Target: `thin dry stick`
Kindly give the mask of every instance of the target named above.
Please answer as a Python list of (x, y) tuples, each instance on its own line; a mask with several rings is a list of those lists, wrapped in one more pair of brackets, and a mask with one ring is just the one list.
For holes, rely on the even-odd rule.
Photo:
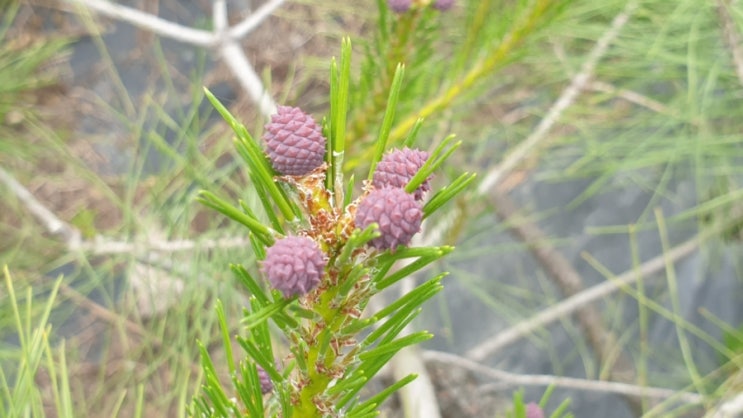
[(528, 138), (521, 143), (498, 165), (489, 171), (478, 187), (479, 194), (484, 195), (495, 186), (515, 168), (539, 146), (543, 146), (546, 141), (548, 132), (557, 121), (565, 110), (572, 105), (579, 94), (586, 86), (588, 82), (593, 76), (597, 63), (606, 53), (609, 46), (615, 39), (638, 5), (638, 1), (629, 1), (621, 12), (614, 18), (610, 27), (598, 41), (584, 62), (579, 73), (572, 78), (571, 82)]
[(283, 4), (285, 0), (273, 0), (261, 6), (261, 8), (230, 29), (227, 25), (227, 16), (226, 3), (222, 0), (216, 1), (213, 8), (214, 32), (195, 29), (170, 22), (139, 10), (102, 0), (64, 0), (85, 7), (99, 14), (123, 21), (162, 36), (193, 45), (209, 48), (217, 47), (220, 57), (227, 65), (242, 87), (258, 106), (260, 111), (267, 118), (276, 111), (275, 102), (257, 74), (241, 48), (238, 41), (246, 36), (268, 17), (275, 10)]
[(94, 239), (81, 242), (77, 248), (81, 251), (95, 255), (122, 254), (145, 254), (150, 252), (169, 253), (198, 250), (219, 249), (243, 247), (249, 245), (249, 240), (244, 237), (230, 237), (215, 239), (193, 240), (159, 240), (155, 239), (142, 242), (135, 242), (111, 240), (98, 236)]
[[(609, 46), (618, 35), (638, 5), (637, 1), (630, 0), (619, 14), (613, 19), (612, 24), (592, 49), (577, 75), (572, 78), (571, 82), (528, 138), (518, 146), (497, 166), (490, 170), (478, 187), (477, 193), (483, 196), (495, 190), (495, 186), (525, 159), (529, 155), (545, 142), (549, 131), (566, 109), (571, 106), (593, 76), (597, 63), (606, 53)], [(635, 376), (633, 364), (621, 353), (613, 352), (611, 341), (616, 339), (604, 328), (597, 310), (593, 307), (581, 307), (581, 314), (577, 317), (593, 348), (602, 363), (612, 364), (611, 375), (625, 381), (631, 381)], [(565, 296), (572, 296), (582, 291), (582, 284), (579, 276), (563, 274), (572, 270), (567, 262), (559, 264), (561, 268), (555, 269), (555, 256), (543, 247), (534, 246), (542, 241), (543, 234), (537, 229), (538, 234), (525, 234), (515, 226), (511, 230), (532, 246), (532, 250), (537, 258), (560, 286)], [(642, 410), (641, 404), (635, 398), (628, 398), (628, 405), (638, 413)], [(501, 208), (501, 216), (510, 220), (509, 214), (503, 212)], [(615, 355), (616, 363), (612, 361)], [(541, 238), (535, 240), (529, 238)]]
[(688, 404), (698, 404), (703, 402), (703, 397), (699, 394), (688, 392), (681, 392), (669, 389), (640, 386), (624, 383), (592, 380), (544, 375), (526, 375), (513, 373), (489, 367), (480, 363), (449, 353), (428, 350), (423, 352), (423, 356), (426, 361), (433, 361), (457, 366), (492, 378), (512, 386), (547, 386), (554, 385), (558, 387), (605, 393), (613, 393), (634, 398), (647, 397), (661, 399), (673, 398)]
[[(681, 119), (683, 115), (677, 111), (657, 101), (634, 91), (625, 89), (618, 88), (608, 83), (594, 80), (585, 87), (590, 90), (607, 93), (614, 95), (629, 102), (639, 105), (655, 112), (675, 118)], [(699, 118), (693, 118), (688, 121), (695, 126), (699, 126), (701, 123)]]
[[(158, 35), (194, 45), (204, 47), (210, 47), (220, 43), (220, 37), (225, 36), (223, 32), (212, 32), (188, 27), (171, 22), (145, 12), (125, 6), (107, 1), (99, 0), (64, 0), (70, 2), (80, 4), (102, 15), (126, 22), (147, 30)], [(271, 0), (249, 15), (239, 23), (230, 28), (226, 28), (226, 36), (233, 40), (238, 40), (242, 39), (253, 31), (277, 9), (283, 4), (286, 0)]]
[(49, 233), (61, 237), (69, 249), (77, 248), (81, 242), (81, 235), (80, 231), (60, 219), (36, 199), (29, 190), (22, 185), (12, 176), (0, 166), (0, 179), (11, 191), (26, 207), (32, 215), (36, 217), (44, 226)]
[(741, 43), (741, 38), (736, 28), (736, 25), (731, 15), (729, 9), (731, 5), (729, 0), (717, 0), (717, 6), (718, 16), (722, 24), (722, 30), (724, 41), (730, 52), (737, 76), (741, 85), (743, 85), (743, 51)]
[[(551, 245), (548, 237), (537, 225), (519, 213), (518, 208), (506, 194), (496, 191), (491, 193), (491, 201), (497, 215), (502, 221), (507, 223), (509, 231), (528, 246), (534, 257), (541, 266), (547, 273), (552, 282), (556, 284), (565, 298), (575, 296), (584, 290), (584, 281), (572, 266), (568, 260)], [(586, 304), (576, 309), (576, 316), (582, 330), (593, 350), (597, 355), (600, 364), (608, 365), (609, 378), (615, 380), (627, 383), (636, 381), (636, 370), (631, 360), (617, 343), (618, 339), (604, 324), (601, 313), (597, 307), (592, 304)], [(642, 406), (636, 398), (626, 398), (637, 414), (642, 413)]]
[(215, 33), (183, 26), (163, 19), (145, 12), (125, 6), (107, 1), (99, 0), (65, 0), (85, 7), (101, 15), (125, 22), (154, 33), (158, 35), (194, 45), (204, 47), (211, 47), (218, 43), (219, 39)]
[(31, 214), (35, 216), (47, 231), (51, 234), (61, 238), (69, 251), (79, 251), (99, 255), (129, 253), (143, 255), (153, 252), (173, 252), (190, 251), (198, 249), (232, 248), (245, 246), (250, 242), (244, 237), (229, 237), (217, 239), (193, 240), (177, 240), (167, 241), (154, 239), (143, 242), (134, 242), (110, 240), (98, 235), (93, 240), (82, 240), (82, 234), (78, 229), (62, 220), (35, 198), (31, 192), (0, 166), (0, 182), (4, 183), (26, 208)]
[(714, 409), (710, 414), (705, 417), (709, 418), (731, 418), (740, 417), (743, 413), (743, 393), (741, 393), (731, 399), (726, 401), (717, 408)]
[(549, 324), (574, 313), (582, 307), (598, 300), (634, 283), (641, 278), (646, 278), (666, 268), (666, 262), (676, 262), (694, 253), (702, 242), (702, 238), (696, 237), (644, 263), (636, 269), (632, 269), (608, 281), (584, 290), (554, 305), (543, 310), (536, 315), (511, 327), (474, 347), (466, 353), (467, 357), (476, 361), (481, 361), (503, 348), (517, 341), (530, 335), (537, 330)]
[(242, 86), (248, 93), (253, 101), (258, 105), (259, 109), (264, 116), (268, 117), (276, 112), (277, 107), (269, 92), (263, 86), (263, 84), (238, 43), (236, 41), (226, 40), (219, 49), (220, 55)]
[(200, 366), (191, 362), (187, 359), (176, 349), (170, 345), (163, 343), (162, 339), (148, 332), (138, 324), (102, 306), (63, 283), (60, 287), (60, 293), (67, 297), (89, 312), (96, 317), (115, 326), (123, 323), (126, 328), (130, 333), (135, 334), (146, 340), (149, 347), (159, 349), (163, 348), (180, 362), (182, 366), (190, 368), (192, 372), (198, 375), (201, 371)]
[(646, 96), (631, 90), (623, 89), (618, 88), (608, 83), (595, 80), (588, 84), (587, 89), (595, 91), (607, 93), (618, 96), (623, 99), (658, 113), (674, 117), (680, 117), (680, 114), (662, 103), (652, 99)]
[(228, 31), (230, 38), (234, 40), (238, 40), (242, 39), (255, 29), (286, 1), (284, 0), (272, 0), (262, 5), (257, 11), (253, 12), (241, 22), (235, 25), (231, 28)]
[(84, 295), (81, 294), (69, 286), (63, 283), (60, 287), (60, 292), (81, 307), (85, 309), (94, 316), (113, 325), (123, 324), (130, 333), (143, 337), (147, 337), (147, 331), (137, 324), (123, 316), (115, 313), (108, 309), (93, 301)]
[[(230, 36), (224, 36), (221, 41), (219, 51), (221, 57), (230, 69), (239, 82), (258, 106), (262, 114), (269, 115), (276, 113), (277, 108), (273, 100), (267, 92), (251, 64), (243, 52), (237, 40)], [(213, 18), (216, 34), (228, 34), (227, 6), (225, 0), (216, 0), (213, 6)], [(269, 15), (264, 13), (264, 19)]]
[[(401, 399), (406, 418), (440, 418), (441, 414), (436, 395), (435, 389), (422, 357), (420, 348), (416, 346), (414, 347), (406, 347), (399, 351), (391, 361), (390, 364), (394, 378), (399, 380), (411, 374), (415, 374), (418, 378), (399, 389), (399, 395)], [(403, 331), (404, 336), (410, 333), (407, 331)]]

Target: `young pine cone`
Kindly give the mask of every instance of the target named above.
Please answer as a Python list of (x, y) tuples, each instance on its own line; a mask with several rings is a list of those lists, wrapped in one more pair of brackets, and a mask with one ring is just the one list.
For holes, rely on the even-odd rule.
[(290, 236), (278, 240), (266, 250), (266, 257), (262, 264), (261, 270), (274, 288), (282, 292), (285, 298), (306, 294), (315, 288), (321, 281), (327, 261), (325, 256), (318, 246), (311, 238)]
[(408, 245), (413, 237), (420, 229), (423, 213), (420, 205), (411, 194), (406, 193), (402, 188), (385, 187), (371, 192), (358, 204), (355, 220), (356, 227), (364, 229), (375, 222), (379, 225), (381, 236), (370, 241), (370, 245), (378, 249), (390, 249), (394, 251), (398, 245)]
[(531, 402), (526, 405), (526, 418), (544, 418), (545, 416), (544, 412), (541, 407), (537, 404), (533, 402)]
[(305, 113), (300, 108), (279, 105), (277, 113), (271, 117), (271, 122), (265, 126), (266, 131), (262, 137), (266, 143), (268, 155), (275, 170), (280, 173), (285, 175), (302, 176), (308, 174), (322, 164), (324, 159), (326, 140), (322, 134), (320, 127), (311, 116)]
[[(404, 188), (426, 161), (429, 156), (427, 152), (414, 149), (405, 148), (401, 150), (395, 150), (386, 154), (376, 167), (373, 178), (373, 185), (377, 188), (389, 187)], [(430, 190), (430, 176), (415, 190), (414, 194), (415, 200), (421, 200), (424, 193)]]
[(267, 394), (273, 390), (273, 384), (267, 372), (261, 366), (257, 366), (257, 370), (261, 386), (261, 390), (262, 394)]

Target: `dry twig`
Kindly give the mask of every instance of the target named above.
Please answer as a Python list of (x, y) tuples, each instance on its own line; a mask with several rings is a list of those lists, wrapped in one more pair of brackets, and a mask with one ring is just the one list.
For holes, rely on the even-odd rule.
[[(568, 261), (550, 244), (547, 236), (537, 225), (519, 213), (518, 209), (508, 196), (498, 191), (493, 191), (491, 195), (491, 201), (498, 217), (508, 224), (509, 231), (528, 246), (534, 257), (565, 297), (575, 296), (584, 290), (584, 281)], [(604, 325), (601, 313), (597, 307), (592, 304), (585, 304), (577, 308), (575, 312), (582, 331), (587, 338), (590, 345), (598, 357), (600, 364), (608, 365), (609, 378), (623, 382), (634, 382), (636, 377), (636, 371), (631, 360), (617, 344), (618, 338)], [(627, 400), (639, 415), (642, 411), (642, 407), (636, 398), (628, 397)]]
[(644, 107), (657, 113), (675, 117), (680, 117), (680, 114), (662, 103), (652, 99), (635, 91), (618, 88), (608, 83), (596, 80), (594, 80), (586, 87), (591, 90), (611, 94), (621, 98), (627, 101), (638, 105)]
[(743, 393), (742, 393), (723, 403), (712, 411), (705, 417), (710, 418), (733, 418), (740, 417), (743, 413)]
[(121, 241), (108, 239), (98, 235), (93, 240), (83, 240), (81, 232), (73, 226), (62, 220), (35, 198), (31, 192), (0, 166), (0, 180), (38, 220), (50, 234), (61, 238), (69, 251), (79, 251), (96, 255), (118, 254), (127, 253), (146, 258), (147, 254), (154, 252), (167, 253), (186, 251), (192, 251), (198, 249), (231, 248), (246, 246), (250, 242), (244, 237), (229, 237), (217, 239), (193, 240), (166, 240), (152, 239), (142, 242)]
[(467, 352), (466, 356), (472, 360), (480, 361), (493, 354), (499, 350), (531, 334), (535, 331), (549, 324), (574, 313), (582, 307), (609, 295), (614, 292), (634, 283), (641, 278), (650, 276), (664, 269), (668, 262), (675, 262), (695, 252), (699, 247), (702, 238), (694, 238), (644, 263), (636, 269), (632, 269), (611, 280), (584, 290), (562, 301), (543, 310), (536, 315), (507, 329), (491, 338), (484, 341)]
[(675, 390), (640, 386), (624, 383), (592, 380), (544, 375), (526, 375), (513, 373), (489, 367), (475, 361), (449, 353), (428, 350), (423, 352), (423, 356), (426, 361), (434, 361), (458, 366), (505, 383), (510, 386), (547, 386), (554, 385), (558, 387), (605, 393), (613, 393), (634, 398), (647, 397), (659, 399), (674, 399), (689, 404), (700, 404), (704, 398), (699, 394), (688, 392), (680, 392)]
[(81, 243), (81, 235), (80, 231), (60, 219), (36, 199), (27, 188), (22, 185), (12, 176), (0, 166), (0, 181), (5, 184), (16, 197), (25, 205), (29, 212), (41, 222), (49, 233), (62, 238), (69, 249), (77, 249)]
[(216, 0), (213, 8), (214, 32), (195, 29), (174, 23), (142, 11), (107, 1), (101, 0), (63, 0), (84, 7), (96, 13), (125, 22), (159, 35), (193, 45), (208, 48), (216, 48), (220, 56), (265, 117), (268, 117), (276, 111), (276, 104), (239, 45), (239, 41), (250, 33), (274, 11), (283, 4), (285, 0), (271, 0), (241, 22), (231, 28), (227, 24), (227, 8), (225, 0)]

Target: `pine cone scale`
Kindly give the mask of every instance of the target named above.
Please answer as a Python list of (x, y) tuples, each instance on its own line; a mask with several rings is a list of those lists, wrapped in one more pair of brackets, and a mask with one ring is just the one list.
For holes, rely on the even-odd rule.
[[(385, 155), (377, 166), (373, 178), (373, 184), (376, 188), (391, 187), (404, 188), (428, 159), (428, 152), (406, 148), (399, 150), (395, 150)], [(430, 190), (430, 177), (415, 190), (414, 195), (417, 200), (421, 200), (424, 193)]]
[(268, 248), (261, 269), (273, 287), (281, 292), (287, 298), (306, 294), (319, 284), (323, 275), (327, 260), (317, 244), (311, 238), (290, 236), (276, 241), (273, 246)]
[(365, 228), (373, 223), (377, 223), (381, 236), (371, 241), (370, 245), (378, 249), (389, 249), (393, 251), (400, 245), (408, 245), (414, 234), (420, 230), (422, 218), (422, 210), (420, 205), (411, 194), (406, 193), (403, 189), (390, 187), (371, 191), (359, 204), (356, 214), (355, 223), (358, 228)]
[(277, 114), (273, 115), (270, 123), (265, 126), (266, 131), (263, 138), (266, 143), (267, 152), (272, 165), (277, 172), (286, 175), (303, 176), (308, 174), (321, 165), (324, 159), (326, 141), (319, 126), (310, 115), (306, 114), (300, 109), (287, 106), (279, 106)]

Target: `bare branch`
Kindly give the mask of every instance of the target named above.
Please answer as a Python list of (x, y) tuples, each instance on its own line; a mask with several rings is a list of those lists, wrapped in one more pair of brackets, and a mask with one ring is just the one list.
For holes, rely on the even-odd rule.
[(250, 62), (248, 60), (239, 44), (235, 41), (231, 40), (225, 40), (220, 49), (221, 56), (239, 82), (259, 108), (260, 112), (267, 118), (276, 112), (277, 107), (269, 92), (265, 88)]
[[(230, 35), (234, 32), (227, 27), (227, 8), (225, 0), (215, 0), (213, 16), (216, 33), (228, 35), (221, 39), (220, 55), (244, 89), (258, 106), (261, 113), (266, 117), (276, 113), (277, 107), (270, 94), (265, 87), (238, 42), (241, 37), (247, 35), (249, 30), (236, 36)], [(273, 11), (284, 2), (274, 2), (265, 5), (259, 9), (260, 14), (254, 13), (247, 19), (240, 23), (250, 22), (255, 27), (265, 20)]]
[(222, 34), (228, 27), (228, 12), (227, 5), (225, 0), (214, 0), (212, 11), (212, 17), (214, 28), (214, 32), (218, 34)]
[(63, 0), (71, 3), (83, 6), (102, 15), (126, 22), (138, 27), (148, 30), (159, 35), (194, 45), (205, 47), (209, 47), (214, 45), (218, 42), (218, 38), (214, 34), (207, 31), (195, 29), (177, 24), (160, 18), (156, 16), (125, 6), (107, 1), (99, 0)]
[(95, 302), (90, 299), (65, 283), (62, 283), (60, 287), (60, 293), (74, 302), (80, 307), (85, 309), (94, 316), (113, 325), (118, 325), (123, 324), (129, 333), (143, 337), (147, 336), (147, 331), (140, 325), (130, 320), (124, 315), (118, 314)]
[(95, 302), (66, 284), (62, 283), (60, 287), (60, 293), (74, 302), (80, 307), (88, 311), (93, 316), (116, 327), (123, 325), (131, 335), (136, 335), (145, 339), (149, 347), (165, 348), (169, 354), (176, 354), (172, 357), (179, 361), (183, 367), (189, 368), (193, 373), (198, 374), (201, 370), (200, 366), (183, 357), (178, 350), (170, 344), (165, 344), (160, 337), (148, 332), (140, 325), (132, 321), (122, 314), (117, 313)]
[(229, 37), (234, 40), (239, 40), (246, 36), (257, 27), (269, 16), (285, 2), (285, 0), (272, 0), (262, 5), (257, 11), (252, 13), (241, 22), (233, 26), (229, 31)]
[[(548, 236), (532, 221), (520, 213), (514, 202), (504, 193), (496, 189), (490, 195), (491, 201), (497, 216), (506, 224), (511, 234), (526, 244), (534, 257), (552, 282), (557, 286), (564, 297), (574, 296), (584, 290), (584, 282), (582, 278), (565, 257), (551, 245)], [(585, 304), (576, 309), (575, 313), (580, 327), (590, 346), (596, 355), (600, 364), (607, 365), (610, 379), (628, 383), (636, 381), (636, 371), (633, 363), (622, 347), (617, 344), (618, 339), (616, 335), (605, 326), (601, 313), (594, 304)], [(641, 414), (642, 406), (635, 398), (629, 397), (627, 401), (637, 414)]]
[(150, 252), (167, 253), (190, 251), (198, 249), (202, 250), (215, 249), (221, 249), (243, 247), (249, 245), (249, 241), (244, 237), (229, 237), (216, 239), (182, 240), (150, 240), (142, 242), (133, 242), (112, 240), (97, 236), (94, 240), (84, 241), (78, 246), (81, 251), (90, 253), (95, 255), (118, 254), (145, 254)]
[(579, 73), (572, 78), (571, 82), (538, 125), (531, 135), (521, 143), (498, 165), (489, 171), (478, 187), (479, 194), (484, 194), (495, 186), (515, 168), (532, 152), (546, 140), (548, 132), (567, 108), (571, 106), (579, 94), (586, 86), (588, 82), (593, 76), (598, 61), (606, 54), (608, 47), (618, 35), (620, 31), (638, 5), (637, 0), (633, 0), (628, 2), (623, 10), (614, 18), (610, 27), (598, 41), (584, 62)]
[(674, 117), (680, 117), (680, 115), (672, 109), (662, 103), (661, 103), (646, 96), (631, 90), (623, 89), (618, 88), (608, 83), (600, 81), (593, 81), (586, 87), (589, 89), (614, 95), (630, 102), (646, 108), (658, 113), (668, 115)]
[(573, 313), (582, 307), (608, 295), (624, 287), (634, 283), (642, 277), (650, 276), (655, 273), (663, 270), (666, 266), (666, 262), (676, 262), (696, 251), (700, 244), (702, 238), (694, 238), (642, 264), (639, 268), (630, 270), (609, 281), (596, 285), (545, 309), (536, 315), (505, 330), (478, 345), (467, 352), (466, 356), (479, 362), (501, 349), (531, 334), (538, 329), (567, 316)]
[(706, 416), (709, 418), (731, 418), (740, 417), (743, 413), (743, 393), (741, 393), (731, 399), (726, 401), (708, 415)]
[(101, 0), (63, 0), (88, 8), (97, 13), (130, 23), (135, 26), (151, 31), (156, 34), (201, 47), (211, 47), (218, 46), (220, 56), (265, 117), (269, 116), (276, 112), (276, 104), (249, 61), (237, 41), (255, 28), (285, 1), (273, 0), (262, 7), (256, 12), (232, 29), (228, 28), (227, 15), (227, 6), (225, 0), (219, 0), (214, 3), (213, 10), (213, 20), (215, 29), (214, 33), (182, 26), (141, 11), (132, 8)]
[(453, 354), (436, 351), (427, 350), (422, 353), (425, 360), (454, 365), (492, 378), (506, 383), (511, 386), (548, 386), (553, 385), (563, 388), (568, 388), (594, 392), (613, 393), (633, 397), (647, 397), (661, 399), (674, 399), (689, 404), (698, 404), (703, 402), (703, 397), (695, 393), (678, 391), (662, 388), (645, 387), (624, 383), (573, 378), (548, 375), (522, 375), (488, 367), (480, 363)]
[(411, 418), (440, 418), (441, 414), (434, 386), (421, 356), (421, 351), (419, 347), (416, 346), (412, 347), (406, 347), (398, 352), (393, 358), (390, 363), (395, 380), (399, 380), (411, 374), (417, 375), (416, 379), (404, 386), (399, 391), (402, 405), (405, 412), (404, 416)]
[(15, 178), (0, 167), (0, 182), (4, 183), (10, 190), (39, 221), (50, 234), (61, 237), (69, 250), (86, 252), (98, 255), (127, 253), (144, 254), (151, 252), (177, 252), (198, 249), (230, 248), (246, 246), (250, 243), (245, 237), (231, 237), (216, 239), (196, 240), (175, 240), (171, 241), (159, 240), (149, 240), (145, 242), (133, 242), (110, 240), (98, 235), (92, 240), (82, 240), (80, 230), (60, 219), (33, 196), (29, 190), (18, 182)]
[(69, 249), (79, 248), (81, 241), (81, 235), (80, 231), (60, 219), (33, 196), (30, 191), (18, 182), (15, 178), (0, 167), (0, 179), (11, 191), (42, 224), (49, 233), (61, 237)]

